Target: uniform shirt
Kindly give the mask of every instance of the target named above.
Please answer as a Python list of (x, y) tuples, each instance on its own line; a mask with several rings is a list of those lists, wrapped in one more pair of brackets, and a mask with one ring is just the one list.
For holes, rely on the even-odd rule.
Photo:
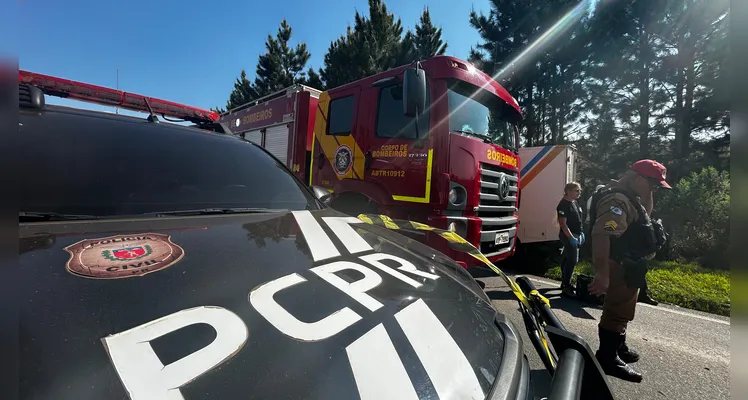
[[(557, 218), (566, 217), (566, 224), (572, 234), (579, 235), (582, 231), (582, 209), (576, 201), (569, 201), (562, 198), (557, 207)], [(564, 236), (563, 231), (560, 229), (560, 234)]]
[[(631, 224), (635, 223), (638, 219), (638, 213), (635, 205), (622, 193), (611, 193), (601, 198), (598, 203), (596, 211), (597, 215), (592, 230), (592, 235), (602, 235), (610, 237), (620, 237)], [(644, 257), (648, 260), (653, 259), (656, 254), (655, 252)], [(612, 180), (611, 185), (618, 188), (618, 181)]]
[[(596, 208), (596, 219), (592, 228), (592, 235), (602, 235), (618, 237), (626, 231), (627, 227), (638, 219), (638, 214), (635, 207), (623, 193), (611, 193), (602, 197), (599, 201)], [(610, 183), (614, 187), (618, 187), (618, 182), (614, 180)]]

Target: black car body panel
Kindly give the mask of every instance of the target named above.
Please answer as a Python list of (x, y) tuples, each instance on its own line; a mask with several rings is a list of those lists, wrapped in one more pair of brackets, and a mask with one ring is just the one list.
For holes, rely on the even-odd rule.
[[(46, 222), (20, 225), (20, 266), (26, 291), (21, 312), (21, 397), (25, 399), (112, 399), (129, 397), (125, 383), (130, 383), (130, 398), (199, 399), (354, 399), (388, 391), (374, 385), (411, 386), (397, 398), (485, 398), (492, 393), (526, 394), (527, 380), (524, 376), (521, 346), (514, 340), (510, 360), (504, 353), (506, 336), (499, 327), (496, 312), (480, 288), (461, 267), (429, 247), (382, 228), (358, 223), (332, 209), (281, 213)], [(151, 382), (141, 374), (150, 369), (148, 360), (129, 360), (136, 370), (118, 371), (110, 355), (115, 344), (104, 339), (181, 311), (207, 308), (229, 310), (247, 327), (244, 343), (215, 367), (179, 386), (187, 356), (221, 339), (222, 333), (206, 324), (193, 324), (151, 340), (150, 347), (162, 364), (173, 369)], [(64, 249), (81, 241), (115, 236), (138, 237), (150, 234), (167, 235), (183, 252), (180, 259), (168, 267), (143, 274), (94, 279), (67, 271), (66, 265), (77, 257)], [(295, 276), (296, 283), (278, 291), (271, 297), (280, 308), (309, 326), (291, 326), (267, 300), (254, 301), (251, 294), (271, 281), (277, 283)], [(340, 270), (331, 272), (343, 282), (381, 282), (373, 288), (354, 288), (356, 299), (314, 272), (339, 262)], [(404, 270), (386, 254), (408, 261), (420, 274)], [(100, 267), (128, 265), (132, 263), (99, 259)], [(361, 257), (385, 255), (379, 268)], [(340, 253), (317, 261), (321, 248)], [(356, 228), (344, 235), (342, 225)]]

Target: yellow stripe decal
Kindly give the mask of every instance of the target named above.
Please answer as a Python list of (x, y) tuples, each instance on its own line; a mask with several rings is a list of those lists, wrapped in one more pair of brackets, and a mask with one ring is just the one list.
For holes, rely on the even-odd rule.
[(430, 201), (432, 174), (433, 149), (429, 149), (427, 158), (425, 192), (423, 197), (404, 196), (398, 195), (392, 195), (392, 199), (399, 201), (421, 203), (429, 203)]
[[(310, 160), (309, 179), (309, 186), (313, 185), (313, 170), (315, 155), (314, 151), (315, 147), (315, 141), (313, 137), (310, 156)], [(315, 125), (315, 129), (316, 131), (316, 127)]]

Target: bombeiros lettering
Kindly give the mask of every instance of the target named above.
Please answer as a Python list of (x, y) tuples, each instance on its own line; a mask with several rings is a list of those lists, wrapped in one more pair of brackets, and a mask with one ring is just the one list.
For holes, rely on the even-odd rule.
[(486, 156), (488, 160), (494, 161), (509, 165), (513, 167), (517, 167), (517, 158), (498, 151), (494, 149), (488, 149)]
[(272, 109), (268, 107), (268, 109), (257, 111), (242, 117), (242, 123), (246, 124), (249, 123), (253, 123), (264, 120), (272, 118)]
[(408, 157), (408, 144), (392, 144), (390, 145), (382, 145), (379, 149), (372, 152), (372, 156), (375, 158), (403, 158)]
[[(340, 259), (341, 253), (309, 211), (293, 211), (294, 216), (309, 246), (316, 265), (309, 270), (288, 274), (248, 290), (248, 301), (259, 315), (285, 336), (301, 342), (315, 342), (331, 338), (362, 320), (364, 313), (378, 312), (384, 305), (370, 292), (380, 286), (398, 284), (418, 288), (440, 279), (439, 275), (418, 269), (412, 262), (389, 253), (376, 252), (353, 227), (363, 221), (352, 217), (322, 217), (323, 221), (353, 258)], [(219, 366), (240, 352), (252, 333), (252, 326), (229, 310), (220, 307), (204, 306), (176, 312), (102, 339), (116, 371), (132, 400), (152, 399), (185, 400), (180, 388)], [(401, 326), (432, 381), (438, 394), (443, 396), (452, 393), (483, 398), (484, 394), (469, 362), (449, 333), (422, 299), (414, 299), (412, 303), (394, 315)], [(412, 394), (413, 385), (385, 327), (380, 324), (344, 350), (353, 371), (356, 385), (362, 399), (373, 399), (393, 391), (375, 383), (383, 379)], [(275, 300), (276, 295), (307, 283), (309, 279), (318, 279), (327, 283), (330, 290), (342, 292), (351, 300), (317, 321), (303, 321)], [(216, 339), (210, 344), (168, 365), (163, 365), (150, 344), (153, 340), (193, 324), (208, 324), (216, 330)], [(346, 270), (353, 270), (363, 277), (351, 283), (336, 274)], [(438, 358), (429, 354), (426, 350), (437, 344), (442, 350)], [(443, 362), (456, 366), (447, 373), (438, 365)], [(373, 362), (378, 366), (376, 370), (361, 367)], [(417, 344), (431, 336), (432, 340)]]

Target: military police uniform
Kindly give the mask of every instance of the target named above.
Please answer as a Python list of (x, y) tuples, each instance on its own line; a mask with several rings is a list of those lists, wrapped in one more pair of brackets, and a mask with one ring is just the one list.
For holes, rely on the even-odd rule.
[[(610, 241), (610, 249), (608, 265), (609, 273), (609, 284), (605, 296), (602, 316), (598, 325), (600, 342), (597, 358), (606, 373), (629, 381), (638, 382), (642, 381), (642, 375), (626, 364), (638, 361), (639, 355), (629, 349), (626, 343), (626, 330), (628, 323), (634, 319), (639, 289), (644, 286), (647, 267), (647, 260), (651, 260), (664, 242), (664, 233), (658, 220), (654, 224), (637, 195), (618, 181), (612, 180), (608, 185), (595, 193), (592, 203), (590, 236), (594, 247), (594, 241), (606, 239)], [(657, 185), (670, 188), (664, 180), (665, 170), (662, 165), (650, 160), (642, 160), (632, 166), (632, 170)]]
[[(624, 271), (619, 261), (611, 259), (609, 263), (609, 273), (610, 281), (606, 296), (606, 300), (603, 307), (603, 314), (600, 321), (600, 327), (607, 330), (623, 333), (629, 321), (633, 320), (639, 288), (626, 285)], [(597, 217), (592, 228), (592, 235), (603, 235), (610, 238), (619, 239), (626, 231), (629, 226), (635, 224), (638, 220), (636, 205), (631, 202), (623, 192), (612, 191), (608, 194), (602, 195), (596, 208)], [(617, 181), (611, 181), (611, 189), (617, 188)]]

